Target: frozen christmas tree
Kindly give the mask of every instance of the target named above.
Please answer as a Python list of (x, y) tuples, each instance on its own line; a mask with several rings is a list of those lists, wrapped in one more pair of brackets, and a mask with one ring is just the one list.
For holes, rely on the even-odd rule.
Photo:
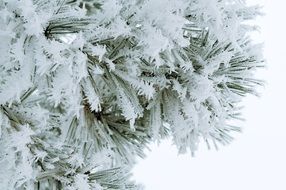
[(209, 147), (230, 143), (232, 139), (230, 132), (241, 130), (229, 123), (234, 119), (239, 118), (239, 103), (242, 97), (248, 94), (256, 94), (255, 87), (262, 82), (253, 77), (253, 71), (263, 66), (260, 47), (250, 42), (249, 33), (257, 28), (247, 23), (260, 13), (258, 7), (249, 7), (241, 0), (75, 0), (0, 0), (0, 173), (0, 190), (121, 190), (142, 188), (129, 180), (130, 170), (134, 164), (137, 156), (144, 157), (144, 148), (150, 143), (170, 136), (180, 153), (196, 150), (200, 141), (205, 141)]

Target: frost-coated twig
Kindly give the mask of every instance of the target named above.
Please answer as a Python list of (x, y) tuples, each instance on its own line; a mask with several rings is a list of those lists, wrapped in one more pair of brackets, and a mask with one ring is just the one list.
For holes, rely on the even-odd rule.
[(232, 140), (231, 133), (240, 131), (240, 127), (231, 125), (230, 120), (241, 119), (239, 103), (244, 95), (256, 93), (255, 87), (264, 83), (252, 75), (256, 69), (264, 66), (260, 46), (252, 43), (247, 34), (256, 28), (245, 24), (245, 20), (253, 19), (260, 14), (258, 7), (248, 7), (240, 0), (138, 0), (132, 1), (109, 0), (0, 0), (0, 167), (0, 189), (14, 190), (43, 190), (50, 189), (85, 190), (92, 189), (99, 190), (108, 189), (113, 190), (142, 189), (129, 180), (130, 168), (134, 165), (136, 156), (144, 157), (144, 149), (151, 141), (157, 141), (170, 136), (180, 153), (190, 150), (193, 154), (202, 138), (209, 147), (228, 144)]

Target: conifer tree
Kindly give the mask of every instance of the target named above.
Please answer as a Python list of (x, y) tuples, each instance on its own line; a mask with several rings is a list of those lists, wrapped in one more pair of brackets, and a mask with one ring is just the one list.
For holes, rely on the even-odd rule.
[(258, 67), (263, 67), (260, 46), (252, 43), (249, 33), (257, 28), (247, 23), (261, 13), (258, 7), (250, 7), (242, 0), (61, 0), (0, 0), (0, 173), (0, 190), (133, 190), (142, 188), (129, 180), (130, 170), (134, 164), (136, 156), (144, 157), (144, 148), (151, 142), (158, 141), (170, 136), (181, 154), (187, 151), (195, 152), (200, 141), (205, 141), (209, 147), (219, 144), (228, 144), (232, 139), (230, 132), (241, 130), (236, 126), (232, 126), (229, 121), (240, 118), (239, 102), (246, 94), (256, 94), (255, 87), (263, 82), (254, 78), (253, 73)]

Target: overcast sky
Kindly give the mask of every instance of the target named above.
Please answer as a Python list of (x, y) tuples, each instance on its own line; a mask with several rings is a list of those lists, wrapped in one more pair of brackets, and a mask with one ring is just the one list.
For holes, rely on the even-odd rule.
[(256, 2), (264, 6), (265, 17), (256, 21), (261, 25), (261, 34), (255, 35), (255, 39), (261, 41), (265, 41), (264, 54), (267, 61), (267, 69), (257, 74), (268, 82), (265, 88), (261, 90), (262, 94), (261, 98), (253, 97), (248, 97), (245, 101), (245, 106), (243, 114), (247, 121), (243, 123), (244, 129), (243, 133), (236, 136), (236, 140), (231, 144), (225, 147), (221, 147), (219, 151), (212, 150), (208, 152), (201, 143), (201, 149), (197, 152), (195, 157), (191, 157), (191, 154), (178, 156), (176, 148), (172, 146), (170, 142), (166, 141), (159, 146), (152, 145), (152, 152), (148, 152), (148, 157), (144, 160), (139, 161), (138, 165), (134, 168), (134, 178), (138, 182), (145, 184), (146, 190), (286, 190), (286, 127), (285, 123), (286, 117), (286, 65), (285, 61), (286, 53), (286, 1), (280, 0), (249, 0), (251, 3)]

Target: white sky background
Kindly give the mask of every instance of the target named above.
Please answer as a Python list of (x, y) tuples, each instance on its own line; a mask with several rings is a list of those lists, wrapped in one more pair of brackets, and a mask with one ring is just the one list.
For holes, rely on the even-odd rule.
[(214, 150), (208, 151), (201, 142), (200, 150), (196, 152), (196, 156), (192, 158), (190, 154), (178, 156), (176, 148), (167, 141), (162, 143), (159, 147), (156, 145), (152, 145), (152, 152), (147, 153), (148, 157), (144, 160), (140, 160), (134, 171), (134, 178), (137, 182), (145, 184), (146, 190), (256, 190), (286, 190), (286, 127), (285, 123), (286, 115), (286, 65), (285, 61), (286, 55), (286, 1), (282, 0), (247, 0), (252, 4), (256, 2), (264, 6), (265, 16), (256, 21), (261, 27), (261, 33), (254, 38), (265, 41), (264, 51), (264, 55), (267, 61), (267, 69), (259, 73), (259, 77), (265, 79), (267, 82), (265, 89), (260, 90), (262, 94), (261, 98), (253, 97), (248, 97), (245, 102), (245, 107), (243, 111), (243, 115), (246, 120), (243, 124), (244, 128), (243, 133), (236, 136), (235, 141), (226, 147), (220, 147), (219, 151)]

